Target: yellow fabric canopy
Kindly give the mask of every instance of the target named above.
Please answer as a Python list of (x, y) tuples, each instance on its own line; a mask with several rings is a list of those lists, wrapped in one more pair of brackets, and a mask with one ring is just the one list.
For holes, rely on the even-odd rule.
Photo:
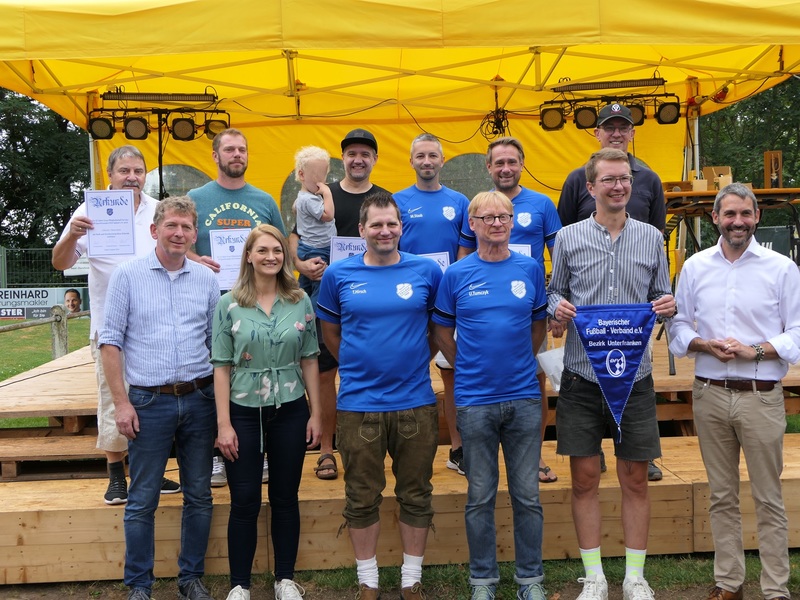
[[(797, 70), (800, 59), (800, 0), (672, 0), (658, 4), (649, 0), (574, 0), (568, 3), (513, 0), (240, 0), (232, 4), (212, 0), (0, 0), (0, 85), (35, 98), (84, 128), (92, 110), (112, 107), (146, 111), (180, 107), (169, 103), (105, 103), (100, 96), (107, 91), (216, 94), (216, 103), (186, 106), (201, 115), (202, 108), (228, 111), (232, 125), (245, 131), (251, 144), (251, 166), (247, 180), (279, 197), (292, 168), (292, 155), (301, 144), (323, 145), (336, 157), (343, 134), (357, 126), (367, 127), (379, 138), (380, 156), (373, 180), (393, 191), (408, 186), (414, 178), (407, 162), (409, 142), (423, 129), (442, 137), (447, 157), (484, 152), (497, 116), (507, 119), (507, 132), (524, 140), (530, 172), (522, 183), (556, 197), (564, 177), (598, 146), (592, 135), (568, 122), (560, 131), (544, 132), (539, 125), (540, 106), (547, 101), (638, 94), (674, 94), (680, 99), (682, 115), (706, 114), (778, 83)], [(683, 148), (690, 145), (686, 120), (674, 125), (656, 125), (651, 104), (644, 125), (637, 129), (635, 152), (666, 180), (680, 179), (684, 168)], [(166, 138), (164, 164), (188, 164), (214, 175), (209, 141), (203, 136), (188, 144)], [(667, 83), (559, 94), (553, 88), (565, 83), (590, 83), (651, 78), (662, 77)], [(133, 142), (145, 151), (150, 168), (156, 165), (157, 137), (154, 131), (146, 141)], [(127, 142), (119, 132), (112, 140), (99, 144), (101, 158), (113, 147)]]

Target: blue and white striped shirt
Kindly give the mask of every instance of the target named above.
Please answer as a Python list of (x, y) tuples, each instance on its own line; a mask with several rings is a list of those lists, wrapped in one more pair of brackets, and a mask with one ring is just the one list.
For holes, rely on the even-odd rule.
[[(553, 265), (552, 275), (548, 290), (548, 313), (552, 317), (562, 297), (576, 306), (604, 304), (646, 303), (668, 294), (672, 295), (662, 233), (653, 226), (628, 217), (620, 234), (614, 241), (608, 230), (596, 221), (593, 213), (591, 217), (561, 229), (557, 235), (552, 261)], [(569, 323), (564, 353), (564, 367), (592, 382), (598, 381), (573, 323)], [(636, 376), (637, 381), (652, 372), (650, 360), (643, 360)]]
[(131, 385), (149, 387), (188, 381), (210, 375), (213, 371), (210, 361), (211, 336), (214, 311), (220, 296), (218, 285), (211, 270), (187, 258), (174, 280), (157, 259), (155, 251), (146, 256), (120, 265), (111, 277), (107, 293), (104, 325), (100, 333), (98, 346), (109, 344), (121, 348), (125, 354), (125, 379)]

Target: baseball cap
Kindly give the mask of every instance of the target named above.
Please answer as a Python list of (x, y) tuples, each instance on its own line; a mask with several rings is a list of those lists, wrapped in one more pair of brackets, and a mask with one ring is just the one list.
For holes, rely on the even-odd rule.
[(354, 129), (348, 133), (341, 142), (341, 148), (343, 152), (346, 147), (352, 144), (359, 143), (369, 146), (377, 153), (378, 151), (378, 147), (376, 139), (372, 133), (364, 129)]
[(600, 110), (598, 117), (597, 126), (600, 126), (611, 118), (621, 118), (627, 121), (633, 126), (633, 120), (630, 109), (618, 103), (613, 103), (605, 106)]

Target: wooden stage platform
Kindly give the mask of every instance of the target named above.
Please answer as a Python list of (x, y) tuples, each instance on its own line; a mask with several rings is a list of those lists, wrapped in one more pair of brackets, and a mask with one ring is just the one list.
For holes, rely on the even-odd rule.
[[(123, 507), (105, 506), (101, 500), (106, 485), (103, 479), (64, 480), (0, 483), (0, 584), (121, 579), (124, 554)], [(652, 515), (648, 551), (650, 555), (712, 551), (707, 511), (708, 488), (695, 437), (663, 438), (662, 481), (650, 484)], [(316, 454), (308, 454), (301, 489), (302, 528), (298, 570), (327, 569), (354, 564), (347, 531), (337, 537), (344, 500), (342, 478), (324, 483), (312, 475)], [(467, 480), (445, 467), (447, 447), (442, 446), (435, 462), (434, 486), (436, 514), (426, 553), (426, 564), (465, 563), (468, 559), (463, 520)], [(544, 554), (545, 560), (579, 556), (571, 518), (568, 463), (554, 455), (554, 442), (545, 442), (544, 455), (559, 477), (558, 482), (540, 486), (544, 514)], [(156, 576), (175, 577), (180, 531), (181, 494), (162, 496), (156, 520)], [(603, 518), (603, 555), (624, 556), (620, 517), (620, 498), (610, 440), (606, 448), (609, 472), (602, 476), (600, 494)], [(784, 492), (789, 516), (791, 547), (800, 546), (800, 434), (788, 434), (785, 446)], [(215, 488), (213, 521), (206, 567), (208, 573), (227, 573), (226, 527), (229, 508), (228, 488)], [(391, 492), (394, 483), (387, 469), (389, 483), (382, 509), (382, 532), (378, 554), (381, 565), (402, 563), (397, 526), (397, 507)], [(503, 561), (513, 560), (512, 516), (503, 471), (497, 500), (498, 558)], [(742, 467), (745, 548), (756, 548), (755, 520), (745, 471)], [(254, 570), (262, 572), (271, 570), (265, 507), (259, 522), (259, 546)]]
[[(121, 579), (124, 552), (123, 507), (106, 506), (101, 500), (106, 486), (100, 454), (94, 449), (96, 393), (93, 364), (87, 347), (0, 383), (0, 417), (47, 416), (48, 427), (18, 430), (0, 429), (0, 584)], [(648, 550), (651, 555), (710, 551), (712, 547), (707, 513), (708, 488), (696, 438), (686, 435), (662, 438), (663, 459), (659, 463), (665, 478), (651, 485), (652, 517)], [(353, 556), (346, 531), (337, 537), (344, 502), (342, 478), (328, 483), (318, 480), (312, 471), (318, 454), (308, 453), (301, 488), (302, 533), (298, 569), (327, 569), (353, 564)], [(426, 553), (426, 564), (465, 563), (468, 559), (463, 519), (466, 490), (466, 479), (445, 468), (448, 446), (441, 446), (434, 467), (435, 518)], [(555, 455), (555, 442), (546, 441), (542, 452), (560, 481), (540, 486), (545, 517), (544, 555), (547, 560), (579, 556), (570, 510), (570, 485), (568, 463)], [(660, 422), (677, 421), (677, 431), (691, 434), (691, 391), (693, 360), (675, 360), (676, 375), (669, 375), (665, 340), (653, 343), (655, 389), (660, 397), (658, 408)], [(182, 495), (162, 496), (156, 524), (156, 575), (165, 577), (176, 575)], [(603, 513), (603, 555), (623, 555), (620, 515), (620, 497), (610, 439), (605, 441), (610, 472), (603, 476), (600, 493)], [(786, 435), (784, 484), (792, 548), (800, 545), (800, 434)], [(208, 573), (227, 573), (226, 529), (229, 505), (227, 488), (215, 488), (214, 513), (207, 563)], [(389, 483), (382, 509), (382, 533), (379, 550), (380, 564), (400, 564), (402, 557), (397, 529), (397, 506), (392, 493), (393, 481), (387, 469)], [(503, 473), (497, 501), (498, 557), (502, 561), (513, 560), (512, 515)], [(756, 548), (755, 523), (745, 468), (742, 489), (746, 548)], [(785, 380), (788, 413), (800, 413), (800, 367), (795, 366)], [(260, 544), (254, 569), (270, 571), (265, 507), (259, 526)], [(435, 390), (442, 389), (437, 370), (432, 367)], [(441, 423), (442, 439), (446, 438), (446, 427)], [(94, 469), (80, 468), (93, 463)]]

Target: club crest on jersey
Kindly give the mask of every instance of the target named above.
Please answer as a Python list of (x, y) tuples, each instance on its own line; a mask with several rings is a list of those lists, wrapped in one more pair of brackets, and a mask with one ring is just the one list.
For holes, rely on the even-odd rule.
[(515, 280), (511, 282), (511, 291), (514, 296), (518, 298), (522, 298), (526, 295), (526, 290), (525, 281)]
[(519, 213), (517, 217), (517, 221), (521, 226), (526, 227), (530, 225), (532, 221), (531, 214), (527, 212), (522, 212), (524, 213)]
[(444, 207), (443, 208), (443, 216), (449, 220), (451, 221), (455, 218), (456, 214), (454, 207), (450, 206), (446, 206)]
[(396, 286), (396, 292), (398, 296), (402, 299), (406, 300), (410, 298), (413, 294), (413, 289), (411, 284), (407, 283), (401, 283)]

